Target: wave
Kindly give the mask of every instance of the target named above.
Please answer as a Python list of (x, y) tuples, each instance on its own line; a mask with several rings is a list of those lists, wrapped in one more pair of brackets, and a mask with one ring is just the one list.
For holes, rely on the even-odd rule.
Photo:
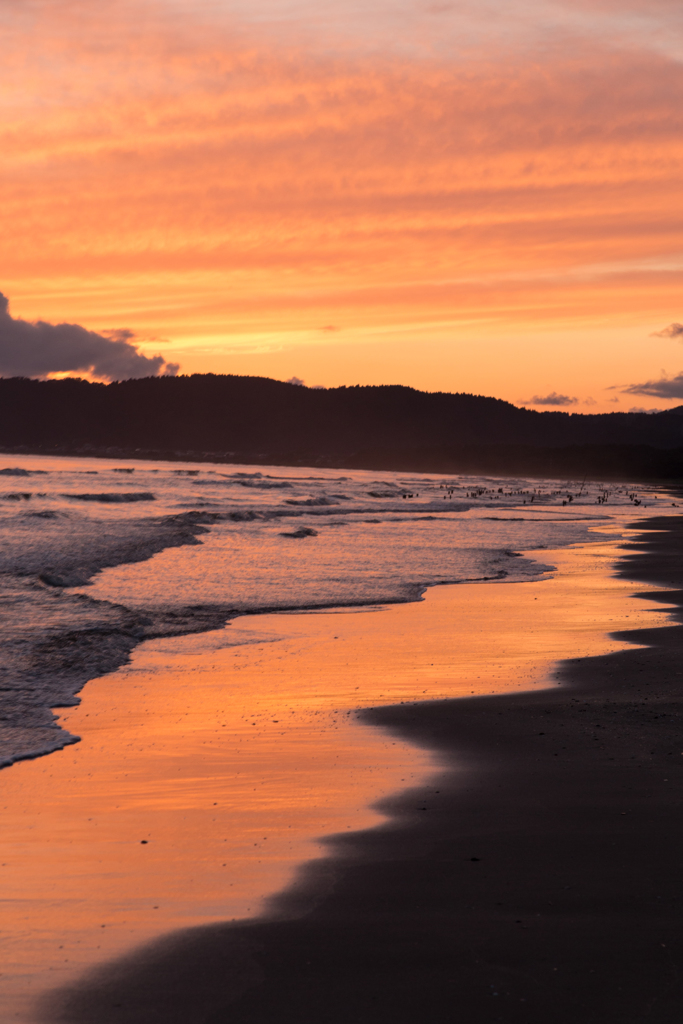
[(286, 499), (286, 504), (295, 506), (318, 507), (331, 506), (336, 505), (340, 502), (334, 499), (325, 497), (317, 497), (319, 498), (299, 499)]
[[(191, 511), (184, 512), (169, 518), (176, 520), (179, 516), (186, 517), (187, 521), (212, 523), (221, 521), (250, 522), (261, 520), (268, 522), (277, 519), (307, 516), (324, 517), (343, 515), (352, 519), (377, 512), (377, 507), (359, 506), (344, 509), (342, 513), (338, 508), (340, 500), (350, 500), (341, 495), (334, 495), (335, 501), (328, 498), (306, 499), (285, 499), (284, 506), (211, 512), (199, 512), (199, 508), (205, 507), (205, 502), (195, 502)], [(381, 514), (403, 513), (400, 517), (389, 521), (411, 522), (426, 518), (438, 520), (444, 514), (465, 512), (472, 508), (472, 503), (454, 503), (445, 508), (437, 503), (420, 505), (419, 511), (425, 510), (439, 512), (438, 516), (434, 515), (422, 516), (406, 513), (406, 505), (385, 507), (381, 508)], [(368, 522), (381, 522), (374, 518)]]
[(197, 479), (193, 481), (193, 486), (231, 487), (239, 486), (245, 488), (263, 490), (291, 489), (292, 485), (290, 482), (264, 479), (247, 479), (232, 477), (226, 477), (221, 475), (221, 478), (212, 477), (205, 479)]
[[(563, 544), (579, 536), (581, 523), (568, 524), (567, 510), (520, 509), (505, 496), (490, 495), (469, 477), (446, 502), (441, 479), (435, 492), (425, 478), (391, 477), (272, 476), (260, 473), (138, 467), (134, 475), (117, 466), (114, 480), (108, 467), (100, 468), (104, 480), (87, 482), (60, 467), (38, 482), (50, 495), (16, 491), (0, 495), (8, 543), (0, 550), (0, 583), (13, 617), (4, 622), (4, 666), (0, 667), (0, 763), (49, 751), (74, 741), (56, 723), (49, 708), (77, 700), (75, 694), (88, 679), (118, 667), (138, 642), (148, 638), (214, 629), (238, 615), (275, 611), (355, 607), (419, 600), (426, 586), (456, 582), (538, 578), (549, 569), (519, 552), (546, 547), (559, 523)], [(167, 548), (201, 544), (200, 536), (219, 523), (227, 528), (212, 530), (212, 543), (186, 557), (161, 559), (150, 571), (149, 588), (142, 573), (130, 572), (131, 590), (124, 579), (120, 591), (97, 573), (102, 569), (146, 560)], [(491, 518), (491, 548), (466, 547), (471, 533), (482, 529), (479, 518)], [(12, 466), (0, 471), (9, 486), (28, 482), (34, 471)], [(59, 493), (59, 488), (99, 483), (115, 491)], [(597, 511), (572, 509), (572, 518), (584, 519), (586, 529)], [(108, 504), (106, 531), (94, 504)], [(477, 526), (472, 517), (453, 515), (477, 508)], [(332, 537), (327, 525), (350, 527)], [(387, 530), (363, 528), (363, 523), (387, 524)], [(155, 502), (155, 507), (129, 508), (136, 502)], [(360, 526), (362, 543), (355, 543), (354, 523)], [(90, 592), (75, 594), (69, 588), (87, 586)], [(141, 490), (125, 492), (126, 479)], [(345, 494), (330, 489), (343, 480)], [(475, 498), (465, 498), (464, 488), (475, 491)], [(219, 507), (203, 508), (208, 497)], [(288, 499), (285, 491), (293, 487), (297, 495)], [(424, 521), (443, 520), (444, 528)], [(291, 546), (289, 539), (311, 541)], [(595, 502), (595, 489), (584, 501)], [(446, 533), (455, 528), (452, 544)]]
[[(145, 638), (200, 632), (220, 627), (228, 616), (226, 610), (209, 608), (174, 609), (168, 616), (161, 612), (138, 613), (108, 602), (69, 592), (69, 588), (84, 586), (104, 567), (145, 560), (166, 548), (199, 543), (198, 538), (215, 519), (201, 512), (132, 522), (115, 516), (105, 532), (80, 513), (46, 509), (6, 519), (9, 543), (0, 551), (0, 594), (3, 604), (3, 658), (0, 667), (0, 769), (18, 760), (41, 756), (78, 740), (59, 726), (51, 709), (79, 703), (76, 694), (88, 680), (117, 668), (127, 660), (132, 649)], [(54, 520), (73, 520), (62, 533)]]
[(82, 501), (110, 503), (127, 503), (143, 501), (151, 501), (156, 500), (155, 495), (150, 492), (103, 492), (101, 493), (74, 493), (62, 494), (61, 496), (68, 499)]
[(233, 480), (232, 483), (236, 485), (249, 488), (262, 489), (266, 490), (291, 488), (292, 484), (285, 481), (249, 480)]

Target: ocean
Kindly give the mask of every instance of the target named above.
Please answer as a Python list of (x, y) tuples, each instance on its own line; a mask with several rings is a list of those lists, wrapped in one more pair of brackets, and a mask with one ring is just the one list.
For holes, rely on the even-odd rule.
[(549, 571), (541, 552), (586, 540), (591, 526), (657, 510), (671, 510), (671, 496), (650, 487), (574, 482), (413, 475), (384, 472), (323, 470), (27, 456), (6, 458), (0, 464), (0, 580), (4, 638), (0, 690), (0, 765), (49, 752), (73, 740), (55, 721), (51, 708), (72, 706), (86, 681), (122, 665), (141, 639), (212, 630), (234, 616), (272, 611), (415, 601), (434, 584), (535, 578)]
[(384, 798), (446, 769), (431, 756), (357, 720), (356, 708), (552, 685), (552, 666), (560, 659), (623, 647), (607, 633), (665, 620), (666, 610), (629, 596), (633, 587), (611, 570), (633, 520), (676, 511), (676, 498), (657, 488), (610, 484), (200, 464), (13, 456), (0, 463), (0, 503), (4, 652), (0, 693), (3, 829), (0, 851), (3, 873), (0, 1004), (4, 1019), (39, 1024), (38, 996), (108, 959), (174, 930), (260, 914), (307, 860), (323, 857), (331, 837), (382, 822)]

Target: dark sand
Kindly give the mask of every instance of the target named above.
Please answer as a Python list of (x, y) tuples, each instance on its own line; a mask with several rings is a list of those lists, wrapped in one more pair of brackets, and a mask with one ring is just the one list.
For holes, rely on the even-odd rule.
[[(536, 692), (387, 707), (364, 712), (367, 722), (389, 728), (411, 742), (439, 750), (459, 771), (439, 776), (439, 784), (401, 794), (389, 803), (393, 817), (387, 825), (330, 841), (332, 859), (307, 866), (298, 887), (276, 899), (271, 918), (181, 932), (87, 976), (79, 988), (51, 997), (40, 1019), (51, 1024), (376, 1024), (487, 1024), (499, 1021), (521, 1024), (679, 1023), (683, 1018), (681, 899), (683, 892), (682, 752), (683, 624), (621, 635), (652, 646), (562, 664), (563, 687)], [(663, 585), (661, 600), (683, 607), (683, 518), (643, 522), (649, 533), (624, 559), (620, 568), (626, 578)]]

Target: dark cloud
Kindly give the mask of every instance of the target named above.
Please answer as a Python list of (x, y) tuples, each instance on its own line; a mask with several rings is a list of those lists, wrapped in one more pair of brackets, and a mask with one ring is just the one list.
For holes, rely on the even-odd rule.
[(674, 338), (683, 336), (683, 324), (673, 322), (660, 331), (652, 332), (651, 337)]
[(534, 396), (531, 400), (529, 404), (545, 406), (563, 407), (578, 404), (577, 398), (564, 395), (553, 392), (544, 397), (540, 396)]
[(624, 394), (638, 395), (645, 395), (668, 399), (683, 399), (683, 372), (682, 372), (673, 377), (663, 377), (658, 380), (650, 381), (639, 384), (634, 384), (620, 389)]
[(286, 381), (287, 383), (299, 386), (305, 386), (305, 381), (295, 376), (294, 376)]
[(174, 376), (179, 370), (178, 364), (167, 363), (161, 355), (147, 357), (140, 353), (132, 340), (135, 336), (130, 330), (122, 330), (99, 333), (87, 330), (79, 325), (66, 323), (52, 324), (42, 321), (31, 322), (14, 318), (9, 314), (9, 300), (0, 292), (0, 376), (17, 376), (40, 377), (59, 372), (87, 372), (98, 378), (109, 380), (119, 380), (157, 375), (161, 372)]

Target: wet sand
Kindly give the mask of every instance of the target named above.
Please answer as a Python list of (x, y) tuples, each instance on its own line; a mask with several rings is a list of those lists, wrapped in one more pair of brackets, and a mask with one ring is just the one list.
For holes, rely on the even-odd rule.
[(551, 686), (553, 662), (571, 652), (604, 651), (607, 628), (651, 621), (656, 612), (630, 595), (630, 586), (611, 575), (616, 540), (607, 534), (601, 542), (550, 553), (559, 570), (553, 579), (515, 584), (462, 585), (432, 588), (421, 603), (378, 608), (243, 617), (212, 633), (146, 642), (135, 651), (130, 665), (88, 684), (80, 706), (62, 711), (62, 723), (83, 740), (57, 756), (18, 765), (2, 776), (3, 937), (1, 941), (0, 1019), (32, 1024), (34, 996), (48, 988), (75, 982), (82, 972), (174, 929), (253, 916), (263, 910), (265, 898), (290, 884), (298, 865), (322, 854), (320, 836), (370, 827), (384, 818), (373, 802), (435, 773), (435, 754), (358, 720), (357, 708), (415, 700)]
[[(551, 686), (523, 692), (378, 706), (361, 712), (362, 720), (407, 743), (427, 749), (439, 762), (438, 774), (382, 803), (385, 825), (328, 839), (329, 858), (309, 863), (296, 884), (271, 901), (261, 918), (180, 931), (102, 968), (45, 1001), (37, 1020), (67, 1024), (274, 1024), (383, 1024), (387, 1022), (595, 1022), (679, 1022), (683, 1008), (681, 985), (680, 873), (682, 740), (680, 723), (682, 625), (644, 627), (648, 607), (683, 604), (683, 519), (643, 523), (652, 533), (621, 563), (624, 578), (665, 588), (657, 593), (647, 588), (637, 629), (620, 635), (631, 643), (598, 656), (575, 645)], [(542, 637), (544, 614), (520, 602), (517, 621)], [(453, 591), (509, 591), (532, 596), (531, 589), (553, 586), (548, 582), (497, 587), (447, 588)], [(624, 615), (612, 628), (629, 628)]]

